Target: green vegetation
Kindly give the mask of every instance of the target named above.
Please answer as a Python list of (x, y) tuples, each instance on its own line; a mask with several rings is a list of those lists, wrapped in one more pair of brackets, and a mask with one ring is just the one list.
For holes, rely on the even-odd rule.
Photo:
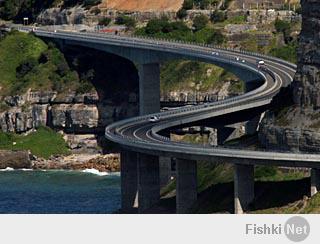
[(0, 132), (0, 149), (9, 150), (29, 150), (35, 155), (39, 157), (48, 158), (53, 155), (65, 155), (69, 153), (68, 147), (61, 135), (46, 127), (40, 127), (37, 131), (25, 136), (11, 133), (6, 133)]
[(205, 21), (201, 20), (198, 21), (195, 27), (197, 31), (193, 32), (183, 21), (176, 21), (172, 22), (165, 18), (161, 18), (159, 19), (151, 19), (145, 27), (136, 30), (136, 35), (147, 36), (158, 38), (163, 38), (168, 39), (179, 40), (189, 42), (203, 43), (216, 45), (220, 45), (224, 43), (225, 39), (223, 35), (220, 30), (213, 29), (213, 28), (204, 24)]
[(0, 83), (1, 89), (0, 94), (21, 94), (30, 88), (36, 90), (55, 90), (61, 93), (71, 90), (77, 90), (85, 92), (90, 91), (93, 87), (90, 82), (90, 80), (86, 80), (85, 77), (80, 80), (77, 73), (69, 68), (69, 66), (63, 55), (54, 45), (49, 43), (48, 45), (40, 39), (30, 34), (16, 32), (12, 32), (5, 37), (0, 43), (0, 74), (1, 72)]
[(107, 17), (103, 17), (105, 18), (100, 19), (98, 23), (98, 25), (107, 26), (111, 23), (111, 19)]
[(271, 49), (270, 53), (271, 55), (288, 61), (293, 63), (297, 63), (297, 43), (298, 42), (295, 41), (291, 42), (287, 45), (280, 47), (276, 47), (272, 49)]
[(217, 10), (213, 12), (210, 17), (210, 20), (214, 23), (224, 22), (227, 18), (226, 14), (225, 13), (225, 12)]
[(38, 14), (42, 11), (46, 9), (57, 5), (63, 2), (63, 7), (71, 7), (77, 5), (83, 5), (87, 9), (88, 9), (101, 3), (101, 0), (44, 0), (2, 0), (0, 3), (0, 18), (7, 20), (13, 20), (17, 22), (22, 23), (24, 17), (28, 17), (30, 23), (35, 21)]
[[(239, 81), (234, 75), (223, 70), (223, 69), (213, 65), (199, 62), (191, 61), (170, 61), (172, 62), (167, 62), (161, 66), (161, 91), (165, 92), (177, 90), (196, 90), (205, 92), (216, 89), (222, 86), (225, 81)], [(235, 85), (234, 92), (242, 92), (236, 89), (242, 89), (242, 85)], [(238, 82), (232, 82), (236, 84)]]
[[(211, 6), (218, 4), (219, 0), (184, 0), (184, 1), (183, 5), (181, 9), (185, 10), (189, 10), (194, 8), (195, 7), (199, 7), (201, 9), (207, 9)], [(231, 1), (226, 0), (225, 3), (226, 6), (224, 7), (228, 7)]]
[(120, 25), (125, 25), (127, 28), (132, 29), (136, 26), (136, 20), (133, 18), (129, 16), (123, 15), (119, 15), (121, 16), (116, 17), (115, 24)]
[(285, 42), (288, 44), (290, 41), (291, 25), (291, 23), (287, 21), (279, 20), (281, 19), (276, 19), (275, 23), (274, 24), (275, 28), (278, 33), (282, 33), (284, 37)]
[(55, 1), (56, 0), (2, 0), (4, 1), (0, 1), (0, 18), (7, 20), (15, 20), (19, 22), (23, 22), (23, 18), (28, 16), (30, 21), (34, 21), (37, 16), (41, 11), (42, 10), (52, 6)]
[(193, 27), (195, 31), (198, 31), (204, 29), (207, 25), (209, 21), (209, 19), (206, 15), (202, 14), (197, 16), (196, 16), (193, 21)]

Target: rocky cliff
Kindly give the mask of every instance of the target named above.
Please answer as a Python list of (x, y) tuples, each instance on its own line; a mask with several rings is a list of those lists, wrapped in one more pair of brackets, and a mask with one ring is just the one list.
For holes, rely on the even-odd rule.
[(8, 108), (4, 111), (0, 112), (0, 130), (6, 132), (27, 133), (42, 126), (47, 126), (65, 133), (65, 138), (69, 145), (73, 149), (77, 149), (86, 147), (92, 149), (98, 147), (97, 136), (99, 133), (103, 133), (105, 126), (125, 116), (132, 116), (137, 114), (137, 106), (136, 95), (132, 94), (129, 102), (116, 105), (110, 101), (106, 100), (100, 101), (97, 92), (78, 95), (71, 93), (67, 95), (60, 96), (55, 92), (34, 92), (30, 90), (25, 95), (8, 96), (3, 98)]
[(302, 11), (303, 19), (298, 52), (298, 66), (294, 81), (290, 89), (288, 100), (292, 99), (292, 103), (283, 108), (283, 98), (281, 103), (276, 104), (277, 108), (273, 110), (274, 114), (264, 119), (260, 129), (260, 140), (262, 144), (268, 148), (289, 150), (294, 151), (305, 151), (320, 152), (320, 1), (316, 0), (302, 0)]

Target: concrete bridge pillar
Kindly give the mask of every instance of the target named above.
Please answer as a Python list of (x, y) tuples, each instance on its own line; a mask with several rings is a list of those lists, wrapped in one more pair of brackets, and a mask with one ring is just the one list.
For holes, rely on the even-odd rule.
[[(160, 186), (161, 188), (165, 186), (169, 183), (170, 180), (172, 175), (172, 158), (170, 157), (159, 157), (160, 176)], [(163, 134), (165, 137), (170, 138), (170, 132), (168, 131)]]
[(141, 153), (138, 153), (138, 210), (140, 214), (145, 210), (155, 205), (159, 201), (160, 197), (160, 190), (159, 167), (159, 157), (145, 154)]
[(125, 213), (129, 213), (133, 211), (134, 207), (137, 207), (137, 184), (138, 180), (137, 171), (137, 153), (129, 151), (121, 151), (120, 160), (121, 158), (121, 210)]
[(248, 209), (249, 204), (254, 200), (254, 166), (252, 165), (242, 165), (236, 164), (234, 167), (234, 210), (235, 214), (241, 214)]
[(152, 113), (156, 113), (160, 111), (160, 67), (159, 63), (152, 63), (148, 64), (142, 64), (138, 65), (139, 75), (139, 103), (140, 115), (144, 115)]
[(171, 178), (171, 158), (169, 157), (159, 157), (159, 162), (160, 180), (160, 186), (161, 188), (167, 185), (169, 182)]
[(176, 211), (180, 214), (187, 213), (188, 211), (197, 200), (197, 162), (192, 160), (176, 159), (176, 175), (177, 173), (176, 180)]
[[(159, 157), (145, 154), (141, 153), (138, 153), (138, 162), (137, 166), (138, 172), (138, 211), (142, 212), (156, 204), (160, 198), (160, 188)], [(145, 115), (153, 113), (156, 113), (160, 111), (160, 67), (159, 63), (149, 63), (145, 64), (138, 64), (139, 78), (139, 115)]]
[(315, 195), (319, 190), (320, 192), (320, 169), (311, 169), (311, 191), (310, 193), (311, 197)]

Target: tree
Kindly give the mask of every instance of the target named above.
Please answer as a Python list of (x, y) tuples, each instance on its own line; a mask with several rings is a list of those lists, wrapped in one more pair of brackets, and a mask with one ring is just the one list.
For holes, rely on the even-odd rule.
[(211, 4), (211, 0), (204, 0), (200, 1), (200, 8), (203, 9), (208, 9), (209, 5)]
[(283, 33), (286, 44), (287, 43), (291, 40), (290, 39), (291, 27), (289, 22), (288, 21), (284, 21), (279, 19), (276, 19), (275, 24), (274, 23), (275, 28), (278, 33)]
[(101, 19), (100, 19), (98, 23), (98, 25), (107, 26), (110, 24), (111, 20), (110, 18), (106, 17)]
[(184, 2), (182, 8), (182, 9), (189, 10), (193, 8), (194, 1), (192, 0), (184, 0)]
[(159, 33), (163, 31), (164, 27), (168, 24), (168, 20), (161, 18), (163, 19), (158, 19), (154, 18), (156, 19), (151, 19), (148, 23), (145, 30), (146, 34), (153, 35), (157, 33)]
[(177, 13), (177, 17), (180, 19), (184, 19), (187, 15), (187, 13), (186, 9), (181, 8)]
[(209, 38), (208, 37), (207, 43), (215, 45), (219, 45), (223, 44), (224, 40), (225, 42), (225, 38), (224, 35), (220, 32), (222, 31), (217, 30), (213, 30), (213, 32)]
[(198, 31), (204, 28), (208, 24), (209, 20), (207, 16), (203, 14), (196, 16), (193, 21), (193, 26), (195, 31)]
[(222, 22), (226, 20), (226, 16), (224, 12), (222, 11), (215, 10), (211, 15), (210, 18), (213, 23), (215, 23)]
[(136, 24), (136, 22), (134, 18), (124, 15), (118, 15), (120, 16), (116, 17), (115, 23), (118, 25), (124, 25), (128, 28), (134, 28)]

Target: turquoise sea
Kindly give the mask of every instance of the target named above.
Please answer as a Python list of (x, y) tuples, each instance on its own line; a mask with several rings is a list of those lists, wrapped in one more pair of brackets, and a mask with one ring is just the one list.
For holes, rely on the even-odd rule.
[(120, 174), (102, 175), (98, 175), (91, 173), (72, 171), (38, 171), (6, 170), (0, 172), (0, 213), (5, 214), (109, 214), (119, 209), (120, 205)]

